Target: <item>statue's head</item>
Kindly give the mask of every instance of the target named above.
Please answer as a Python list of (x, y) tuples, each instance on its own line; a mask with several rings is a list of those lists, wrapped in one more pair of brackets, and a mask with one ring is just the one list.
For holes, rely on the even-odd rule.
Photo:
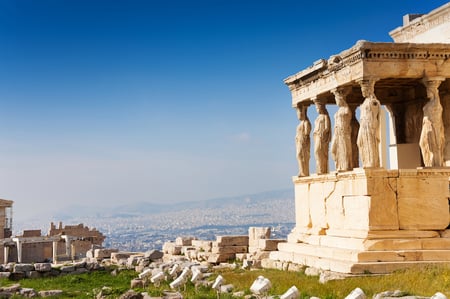
[(307, 118), (306, 111), (307, 113), (307, 106), (302, 104), (298, 104), (296, 109), (298, 118), (300, 120), (306, 120)]
[(328, 114), (328, 111), (326, 109), (325, 103), (321, 101), (315, 101), (314, 104), (315, 102), (316, 109), (319, 114)]

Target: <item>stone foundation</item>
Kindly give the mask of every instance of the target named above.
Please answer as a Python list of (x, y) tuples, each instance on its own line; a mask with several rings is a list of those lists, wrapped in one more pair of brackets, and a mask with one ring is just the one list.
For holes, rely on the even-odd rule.
[(355, 169), (349, 172), (335, 173), (298, 178), (294, 177), (296, 213), (296, 226), (288, 237), (288, 242), (278, 244), (278, 251), (271, 252), (269, 259), (282, 262), (289, 262), (343, 273), (387, 273), (400, 268), (409, 267), (413, 264), (450, 263), (450, 232), (446, 230), (449, 224), (449, 183), (450, 169), (443, 168), (387, 170), (380, 168), (372, 169)]

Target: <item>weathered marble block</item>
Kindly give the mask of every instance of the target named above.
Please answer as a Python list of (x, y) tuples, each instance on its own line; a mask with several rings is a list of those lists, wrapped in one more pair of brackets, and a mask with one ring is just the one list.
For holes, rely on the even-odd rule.
[(271, 234), (271, 228), (269, 227), (249, 227), (249, 247), (258, 247), (259, 241), (261, 239), (269, 239)]
[(213, 247), (233, 246), (248, 246), (249, 244), (249, 236), (217, 236), (216, 240), (217, 241), (213, 242)]
[(450, 171), (442, 172), (430, 169), (418, 169), (416, 170), (400, 170), (400, 176), (398, 180), (398, 208), (400, 229), (443, 230), (449, 225), (449, 210), (448, 197), (449, 183), (448, 179)]
[(177, 255), (181, 254), (181, 252), (182, 246), (177, 245), (173, 242), (167, 242), (165, 243), (164, 244), (162, 250), (164, 253), (172, 255)]
[(206, 252), (210, 252), (212, 247), (212, 241), (198, 240), (192, 240), (192, 246), (197, 248)]
[(212, 249), (212, 253), (227, 254), (245, 253), (248, 251), (248, 247), (246, 246), (223, 246), (221, 247), (213, 247)]
[(262, 251), (276, 251), (277, 249), (278, 244), (281, 243), (286, 242), (286, 240), (284, 239), (260, 239), (258, 243), (258, 249)]
[(191, 246), (192, 244), (192, 240), (196, 239), (195, 238), (190, 236), (188, 237), (177, 237), (175, 241), (175, 244), (179, 246)]
[(94, 258), (95, 258), (99, 260), (107, 258), (110, 258), (112, 253), (114, 252), (118, 252), (118, 250), (116, 249), (95, 249), (94, 252)]

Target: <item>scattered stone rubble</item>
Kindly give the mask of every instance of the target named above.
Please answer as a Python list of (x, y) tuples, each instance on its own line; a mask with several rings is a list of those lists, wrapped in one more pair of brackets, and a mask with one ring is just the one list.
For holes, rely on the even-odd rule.
[[(270, 252), (277, 250), (277, 244), (286, 240), (270, 239), (270, 228), (264, 227), (250, 227), (248, 236), (217, 236), (216, 241), (197, 240), (193, 237), (179, 237), (173, 242), (166, 242), (163, 246), (163, 252), (158, 254), (156, 250), (140, 256), (132, 255), (120, 262), (112, 257), (110, 259), (129, 267), (134, 267), (139, 276), (131, 282), (131, 289), (138, 287), (144, 287), (152, 283), (160, 283), (151, 279), (160, 276), (165, 280), (173, 282), (182, 277), (186, 269), (190, 269), (190, 276), (184, 277), (181, 285), (173, 288), (173, 292), (167, 293), (163, 298), (183, 298), (181, 290), (185, 282), (194, 276), (194, 271), (202, 272), (201, 279), (195, 281), (196, 286), (201, 285), (214, 288), (214, 282), (208, 279), (213, 275), (213, 271), (223, 267), (238, 267), (234, 261), (241, 261), (243, 269), (260, 268), (269, 261), (268, 257)], [(289, 271), (305, 271), (306, 275), (318, 276), (321, 284), (331, 280), (344, 279), (352, 275), (320, 270), (312, 267), (306, 268), (300, 265), (283, 263), (271, 267)], [(375, 299), (422, 299), (426, 298), (437, 299), (447, 299), (445, 295), (439, 292), (430, 297), (406, 296), (404, 292), (397, 291), (387, 291), (374, 295)], [(220, 293), (232, 293), (233, 297), (242, 298), (255, 298), (254, 295), (247, 295), (241, 290), (235, 290), (233, 285), (227, 284), (220, 284), (216, 291)], [(357, 288), (346, 297), (346, 299), (365, 299), (366, 295), (361, 289)], [(293, 297), (286, 296), (281, 298), (300, 298), (294, 293)], [(266, 296), (262, 298), (278, 298), (278, 296)], [(149, 259), (150, 255), (161, 260)], [(152, 298), (142, 293), (143, 298)], [(261, 298), (260, 293), (256, 298)]]
[(287, 241), (283, 239), (270, 239), (271, 227), (249, 227), (249, 235), (225, 236), (217, 236), (216, 241), (198, 240), (193, 237), (180, 237), (176, 238), (175, 242), (165, 242), (162, 249), (166, 260), (170, 260), (174, 256), (183, 255), (187, 257), (189, 261), (207, 262), (211, 264), (217, 264), (227, 262), (233, 260), (243, 261), (248, 265), (252, 265), (259, 268), (263, 259), (267, 259), (271, 251), (277, 250), (278, 243)]
[[(68, 264), (61, 264), (41, 263), (27, 264), (11, 263), (0, 265), (0, 278), (8, 278), (15, 281), (26, 278), (36, 278), (56, 276), (63, 275), (88, 273), (87, 272), (105, 269), (104, 266), (96, 261), (82, 261)], [(57, 296), (62, 294), (62, 290), (45, 290), (37, 292), (33, 289), (27, 288), (22, 288), (18, 283), (11, 286), (0, 288), (0, 298), (8, 298), (14, 295), (19, 295), (25, 297), (48, 297)]]
[[(240, 261), (243, 269), (261, 268), (262, 263), (267, 260), (268, 252), (276, 250), (277, 244), (284, 240), (270, 240), (270, 228), (258, 228), (254, 227), (249, 229), (249, 236), (218, 236), (215, 241), (206, 241), (198, 240), (192, 237), (178, 237), (175, 241), (164, 244), (163, 251), (153, 250), (145, 252), (124, 252), (113, 249), (91, 249), (86, 253), (86, 257), (81, 261), (63, 264), (41, 263), (28, 264), (24, 263), (11, 263), (0, 265), (0, 278), (8, 278), (15, 281), (25, 278), (34, 278), (85, 273), (97, 270), (103, 270), (112, 265), (119, 266), (119, 269), (131, 269), (137, 272), (137, 277), (130, 282), (130, 289), (118, 298), (123, 299), (158, 299), (167, 298), (174, 299), (183, 298), (183, 291), (185, 283), (189, 280), (197, 287), (202, 286), (215, 289), (218, 293), (228, 293), (237, 298), (275, 298), (290, 299), (299, 298), (299, 291), (294, 286), (282, 295), (273, 297), (263, 293), (248, 295), (242, 290), (236, 290), (234, 286), (223, 281), (218, 282), (219, 275), (215, 281), (211, 280), (214, 272), (224, 267), (231, 268), (239, 267), (235, 261)], [(33, 289), (23, 288), (17, 283), (11, 286), (0, 288), (0, 298), (9, 298), (15, 295), (26, 297), (48, 297), (61, 295), (62, 290), (49, 290), (37, 291)], [(289, 266), (285, 264), (280, 264), (280, 269), (290, 271), (304, 271), (306, 275), (318, 276), (321, 283), (325, 283), (330, 280), (343, 279), (351, 275), (315, 269), (311, 267)], [(430, 297), (406, 296), (404, 292), (396, 290), (382, 292), (373, 296), (374, 299), (448, 299), (445, 295), (439, 292)], [(162, 280), (169, 281), (171, 290), (166, 291), (162, 297), (151, 297), (148, 293), (137, 293), (134, 289), (147, 287), (151, 284), (159, 285)], [(345, 299), (365, 299), (366, 295), (361, 289), (357, 288), (350, 293)], [(113, 290), (108, 287), (104, 287), (96, 292), (96, 299), (108, 298)]]
[[(139, 268), (139, 274), (137, 278), (131, 281), (131, 289), (139, 287), (145, 287), (152, 283), (156, 283), (152, 279), (160, 273), (164, 274), (162, 279), (168, 281), (172, 281), (171, 286), (172, 288), (172, 283), (182, 276), (184, 271), (190, 271), (190, 275), (186, 276), (180, 285), (173, 287), (173, 292), (167, 292), (163, 298), (183, 298), (182, 291), (185, 283), (189, 280), (195, 283), (196, 287), (201, 285), (206, 287), (215, 288), (218, 293), (228, 293), (237, 298), (246, 298), (244, 299), (258, 298), (275, 299), (273, 298), (295, 299), (299, 298), (300, 294), (294, 286), (292, 287), (299, 293), (294, 293), (290, 297), (284, 294), (280, 296), (272, 296), (262, 293), (256, 293), (247, 296), (243, 290), (235, 290), (234, 286), (230, 284), (219, 284), (218, 287), (214, 287), (215, 282), (209, 280), (215, 271), (221, 268), (234, 268), (238, 267), (236, 263), (221, 263), (217, 265), (212, 265), (206, 261), (200, 262), (193, 262), (188, 257), (181, 255), (168, 257), (165, 255), (160, 261), (150, 261), (145, 258), (141, 259), (138, 263), (139, 266), (143, 266), (143, 268)], [(399, 290), (393, 291), (384, 291), (373, 296), (374, 299), (447, 299), (445, 295), (439, 292), (430, 297), (424, 297), (408, 295)], [(348, 274), (336, 273), (313, 268), (300, 269), (304, 270), (306, 275), (319, 276), (320, 283), (325, 283), (330, 280), (343, 279), (352, 275)], [(366, 299), (367, 297), (360, 288), (356, 288), (344, 299)], [(192, 278), (195, 271), (200, 271), (202, 274), (200, 280), (195, 280)], [(133, 297), (133, 298), (156, 299), (161, 298), (149, 297), (147, 293), (142, 293), (140, 297)], [(127, 265), (132, 268), (132, 263)], [(319, 299), (317, 296), (312, 298)], [(134, 268), (138, 271), (138, 267)]]

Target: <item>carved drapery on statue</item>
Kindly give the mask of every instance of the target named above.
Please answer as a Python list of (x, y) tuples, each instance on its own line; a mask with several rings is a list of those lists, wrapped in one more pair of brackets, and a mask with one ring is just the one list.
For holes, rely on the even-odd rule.
[(311, 124), (307, 116), (307, 105), (299, 105), (296, 110), (297, 110), (297, 115), (300, 122), (297, 127), (295, 140), (296, 146), (296, 155), (298, 163), (299, 169), (298, 176), (309, 176), (310, 147), (310, 140)]
[(446, 92), (441, 98), (443, 109), (444, 132), (445, 139), (444, 150), (444, 166), (450, 167), (450, 93)]
[(357, 143), (357, 138), (360, 126), (360, 125), (356, 117), (356, 111), (357, 105), (351, 105), (350, 108), (352, 113), (351, 126), (351, 136), (352, 156), (352, 161), (351, 168), (355, 168), (359, 167), (359, 153)]
[(360, 126), (357, 139), (357, 143), (359, 150), (359, 154), (362, 161), (362, 167), (380, 167), (379, 147), (380, 141), (379, 137), (380, 135), (379, 131), (380, 123), (380, 103), (376, 97), (374, 91), (375, 80), (364, 80), (360, 82), (362, 94), (365, 99), (360, 108), (361, 112), (360, 117)]
[(339, 107), (334, 117), (335, 121), (334, 128), (334, 133), (332, 137), (331, 148), (331, 154), (335, 162), (335, 167), (337, 171), (346, 171), (352, 169), (352, 146), (351, 142), (352, 130), (351, 126), (352, 116), (352, 112), (345, 99), (345, 97), (348, 93), (350, 89), (344, 89), (342, 88), (332, 91), (335, 96), (336, 103)]
[(442, 106), (440, 102), (438, 87), (443, 79), (437, 80), (429, 80), (425, 79), (424, 83), (426, 87), (428, 100), (423, 108), (423, 119), (422, 128), (420, 136), (420, 146), (425, 167), (439, 167), (443, 165), (444, 147), (445, 141), (444, 126), (442, 118), (443, 110)]
[(328, 173), (328, 159), (329, 145), (331, 138), (331, 123), (329, 115), (324, 103), (319, 100), (314, 101), (318, 114), (314, 124), (314, 152), (316, 164), (316, 170), (317, 174), (323, 174)]

